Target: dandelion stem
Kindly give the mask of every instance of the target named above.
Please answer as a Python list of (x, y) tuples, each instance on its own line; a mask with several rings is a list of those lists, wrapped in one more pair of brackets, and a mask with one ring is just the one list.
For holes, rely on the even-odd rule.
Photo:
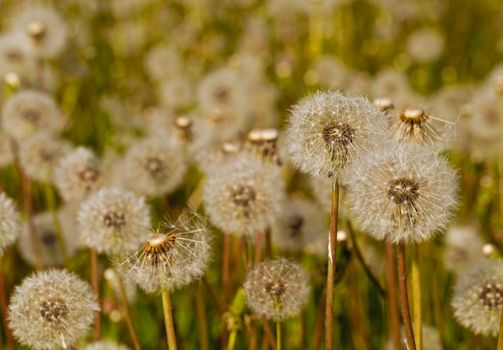
[(262, 321), (264, 333), (264, 337), (266, 341), (266, 344), (269, 344), (269, 347), (273, 349), (275, 348), (275, 342), (274, 337), (270, 328), (269, 325), (268, 321), (263, 316)]
[(422, 305), (421, 284), (421, 274), (419, 262), (419, 246), (415, 245), (413, 250), (412, 263), (412, 275), (413, 303), (414, 332), (415, 336), (416, 346), (417, 350), (422, 350), (422, 310), (421, 303)]
[(230, 271), (231, 249), (231, 236), (227, 234), (223, 234), (223, 240), (222, 275), (222, 286), (224, 303), (226, 303), (229, 296), (230, 288)]
[[(97, 251), (93, 248), (90, 249), (91, 271), (91, 282), (94, 294), (99, 305), (100, 303), (100, 297), (99, 288), (100, 290), (99, 281), (99, 268), (98, 255)], [(94, 328), (95, 332), (94, 336), (96, 340), (101, 339), (101, 322), (100, 311), (95, 311), (95, 321)]]
[(133, 345), (135, 350), (141, 350), (141, 346), (140, 346), (136, 330), (134, 325), (133, 320), (126, 293), (123, 279), (119, 274), (118, 276), (119, 288), (120, 296), (124, 314)]
[(282, 348), (282, 340), (281, 327), (281, 323), (280, 321), (276, 321), (276, 350), (281, 350)]
[(206, 315), (203, 290), (202, 286), (200, 281), (198, 287), (196, 291), (196, 307), (199, 338), (200, 350), (209, 350), (208, 337), (208, 333), (207, 328), (208, 330)]
[(61, 223), (58, 216), (56, 206), (56, 200), (55, 196), (54, 191), (50, 183), (46, 182), (44, 185), (44, 192), (46, 199), (48, 209), (51, 214), (55, 229), (58, 242), (60, 246), (61, 254), (64, 262), (67, 258), (67, 249), (66, 242), (64, 237), (62, 228)]
[(0, 304), (2, 315), (2, 322), (4, 330), (6, 337), (8, 348), (10, 350), (15, 350), (15, 344), (13, 336), (10, 328), (8, 325), (8, 311), (7, 294), (5, 284), (4, 273), (2, 261), (0, 258)]
[[(322, 332), (323, 326), (323, 318), (324, 308), (325, 304), (322, 302), (320, 302), (317, 312), (315, 323), (315, 330), (313, 342), (313, 350), (319, 350), (321, 347)], [(326, 289), (324, 289), (320, 299), (323, 300), (326, 294)]]
[(503, 313), (502, 311), (500, 318), (500, 322), (499, 333), (497, 343), (497, 350), (503, 350)]
[(236, 339), (237, 333), (237, 329), (235, 329), (231, 331), (228, 341), (227, 346), (227, 350), (233, 350), (235, 346)]
[(411, 350), (416, 350), (414, 335), (410, 313), (408, 296), (406, 274), (405, 248), (403, 243), (399, 243), (397, 247), (398, 283), (399, 281), (400, 307), (408, 348)]
[(347, 225), (348, 229), (353, 245), (353, 249), (356, 255), (359, 262), (362, 266), (366, 275), (370, 281), (376, 288), (381, 296), (381, 297), (386, 298), (386, 292), (378, 280), (372, 272), (365, 261), (357, 243), (356, 236), (354, 232), (353, 228), (350, 222), (348, 220)]
[(336, 257), (337, 235), (338, 204), (339, 196), (339, 184), (338, 180), (335, 180), (332, 185), (332, 200), (330, 220), (330, 229), (328, 245), (328, 265), (326, 283), (326, 298), (325, 321), (325, 337), (326, 349), (329, 350), (333, 349), (333, 310), (334, 288), (336, 269)]
[(394, 350), (402, 350), (400, 330), (400, 317), (397, 302), (395, 261), (394, 258), (394, 247), (392, 243), (386, 241), (386, 270), (387, 286), (386, 290), (387, 294), (388, 314), (390, 335), (393, 343)]
[(272, 256), (272, 245), (271, 228), (269, 227), (267, 227), (265, 231), (265, 244), (264, 255), (266, 259), (270, 259)]
[(260, 263), (261, 257), (261, 252), (262, 238), (264, 235), (262, 232), (258, 231), (255, 234), (255, 248), (254, 265), (258, 265)]
[(167, 338), (168, 350), (176, 350), (177, 348), (176, 340), (176, 336), (172, 311), (172, 306), (169, 291), (166, 289), (162, 289), (162, 298), (164, 318), (166, 332)]

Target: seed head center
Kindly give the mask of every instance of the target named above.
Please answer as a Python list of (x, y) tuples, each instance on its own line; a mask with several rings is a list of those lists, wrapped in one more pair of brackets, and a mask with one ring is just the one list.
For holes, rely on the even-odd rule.
[(345, 123), (340, 122), (336, 122), (328, 125), (323, 128), (322, 132), (322, 136), (327, 146), (332, 147), (346, 147), (352, 143), (355, 135), (355, 131), (352, 127)]
[(104, 225), (108, 227), (113, 227), (119, 229), (126, 225), (125, 215), (123, 213), (117, 212), (109, 212), (104, 215), (103, 220)]
[(169, 263), (171, 257), (170, 250), (175, 247), (176, 236), (173, 234), (166, 234), (158, 233), (160, 234), (155, 234), (150, 237), (144, 247), (142, 253), (143, 257), (143, 261), (151, 266), (157, 266), (163, 263)]
[(301, 230), (304, 224), (304, 220), (302, 216), (298, 215), (294, 215), (296, 216), (291, 217), (289, 221), (289, 233), (290, 237), (295, 238), (299, 236), (301, 232)]
[(45, 321), (55, 324), (59, 324), (63, 322), (66, 317), (67, 317), (69, 312), (68, 308), (66, 304), (62, 299), (58, 298), (48, 298), (50, 299), (43, 300), (40, 305), (39, 310), (42, 317)]
[(495, 283), (489, 282), (483, 287), (479, 295), (479, 297), (484, 306), (491, 308), (495, 308), (503, 305), (503, 287), (499, 283)]
[(274, 298), (277, 298), (281, 296), (285, 293), (285, 286), (283, 282), (279, 280), (270, 280), (272, 281), (268, 281), (265, 285), (265, 292)]
[(419, 195), (419, 184), (414, 180), (406, 178), (398, 178), (390, 181), (388, 186), (387, 193), (389, 197), (395, 204), (400, 205), (414, 202), (418, 199)]
[(234, 203), (238, 206), (244, 208), (249, 208), (256, 199), (256, 193), (253, 187), (248, 185), (237, 185), (232, 187), (231, 192), (231, 196)]

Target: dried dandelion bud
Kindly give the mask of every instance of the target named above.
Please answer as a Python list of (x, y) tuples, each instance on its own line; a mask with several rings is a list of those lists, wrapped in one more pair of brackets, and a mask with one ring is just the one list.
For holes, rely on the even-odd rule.
[(98, 341), (88, 344), (81, 349), (83, 350), (129, 350), (128, 346), (117, 344), (116, 342), (108, 340), (101, 340), (103, 341)]
[(383, 135), (386, 131), (385, 119), (376, 106), (372, 105), (366, 98), (347, 95), (336, 92), (320, 92), (304, 99), (294, 106), (291, 114), (286, 132), (286, 141), (292, 161), (301, 171), (317, 176), (339, 177), (343, 169), (359, 158), (383, 140)]
[(284, 259), (278, 259), (261, 263), (255, 268), (248, 272), (244, 286), (248, 306), (257, 314), (273, 320), (282, 320), (300, 313), (302, 308), (306, 302), (309, 290), (308, 279), (307, 275), (299, 265)]
[(206, 210), (213, 224), (226, 233), (231, 234), (252, 236), (258, 231), (262, 231), (271, 226), (279, 216), (284, 195), (284, 185), (277, 168), (263, 163), (249, 156), (242, 156), (226, 163), (208, 175), (207, 181), (204, 186), (204, 201)]
[(188, 216), (184, 214), (172, 223), (166, 223), (155, 233), (150, 236), (136, 253), (125, 261), (120, 268), (124, 271), (129, 278), (147, 292), (151, 293), (164, 289), (172, 290), (190, 283), (203, 275), (208, 263), (210, 252), (210, 234), (204, 221), (197, 215)]
[(434, 151), (418, 145), (391, 145), (369, 154), (351, 169), (351, 178), (348, 182), (347, 202), (354, 220), (362, 230), (377, 239), (386, 239), (395, 243), (400, 242), (408, 243), (428, 240), (437, 230), (445, 228), (451, 216), (452, 211), (456, 204), (457, 181), (455, 172), (450, 169), (446, 161), (437, 155)]
[(9, 321), (15, 337), (24, 345), (37, 349), (43, 350), (48, 349), (67, 348), (86, 335), (94, 318), (94, 314), (99, 308), (89, 285), (74, 274), (63, 270), (50, 270), (37, 273), (30, 277), (24, 279), (21, 285), (16, 287), (9, 306)]
[(444, 252), (444, 262), (447, 269), (451, 271), (458, 272), (462, 271), (470, 264), (483, 257), (482, 249), (483, 243), (476, 229), (471, 225), (466, 225), (464, 226), (456, 226), (449, 228), (446, 234), (446, 241), (445, 239), (446, 246)]
[(52, 58), (57, 56), (65, 48), (67, 37), (67, 29), (66, 25), (60, 16), (53, 8), (39, 5), (32, 5), (29, 7), (24, 7), (18, 15), (14, 19), (12, 25), (14, 31), (23, 32), (30, 37), (38, 54), (45, 58)]
[(398, 114), (389, 114), (389, 128), (395, 140), (401, 143), (415, 143), (425, 145), (433, 145), (445, 140), (445, 137), (451, 124), (441, 119), (428, 115), (421, 107), (409, 107)]
[(2, 192), (0, 192), (0, 258), (3, 254), (6, 247), (12, 245), (19, 235), (21, 228), (21, 222), (20, 215), (16, 208), (15, 202), (10, 198)]
[(18, 140), (23, 140), (34, 135), (39, 132), (44, 131), (51, 133), (60, 131), (63, 126), (63, 118), (53, 98), (50, 96), (40, 92), (29, 90), (23, 90), (10, 97), (6, 102), (2, 111), (2, 127), (6, 134)]
[(156, 137), (144, 140), (133, 145), (127, 152), (124, 158), (123, 168), (123, 182), (124, 186), (139, 194), (151, 197), (157, 197), (171, 192), (182, 183), (187, 166), (183, 151), (179, 144)]
[(61, 196), (65, 201), (82, 200), (97, 189), (103, 184), (103, 179), (98, 160), (92, 151), (84, 147), (78, 147), (61, 159), (59, 163), (55, 168), (54, 173), (54, 182)]
[(379, 109), (382, 112), (386, 113), (389, 111), (394, 109), (394, 104), (392, 100), (392, 99), (385, 97), (381, 97), (374, 99), (373, 102)]
[(151, 223), (150, 218), (149, 209), (144, 199), (126, 191), (114, 188), (106, 188), (100, 190), (92, 195), (85, 201), (81, 205), (79, 210), (77, 219), (80, 232), (79, 240), (82, 245), (94, 248), (100, 253), (105, 253), (110, 255), (130, 252), (135, 249), (145, 240), (148, 235)]
[(251, 130), (248, 134), (247, 141), (244, 148), (246, 151), (256, 156), (260, 159), (278, 164), (279, 166), (281, 163), (279, 156), (278, 145), (277, 146), (279, 134), (277, 129), (270, 128), (268, 129), (255, 129)]
[(476, 334), (481, 334), (487, 336), (496, 336), (498, 333), (503, 302), (503, 262), (484, 259), (475, 263), (466, 270), (459, 274), (459, 279), (454, 287), (454, 294), (451, 304), (454, 310), (454, 316), (459, 323)]
[(182, 140), (187, 141), (191, 141), (192, 137), (192, 130), (193, 122), (192, 118), (191, 118), (187, 116), (179, 116), (175, 118), (174, 124), (177, 129), (178, 129)]
[(327, 243), (327, 234), (328, 228), (323, 214), (323, 210), (315, 203), (309, 200), (300, 198), (292, 198), (290, 201), (286, 202), (276, 224), (273, 227), (273, 233), (272, 237), (274, 245), (282, 249), (293, 252), (300, 252), (305, 251), (322, 257), (326, 257)]
[(71, 145), (67, 142), (52, 135), (47, 133), (41, 133), (32, 137), (20, 144), (19, 152), (20, 162), (27, 175), (34, 180), (42, 182), (52, 182), (53, 178), (53, 170), (56, 165), (65, 155), (69, 153), (71, 149)]
[(65, 207), (56, 213), (60, 226), (66, 252), (63, 252), (57, 229), (55, 222), (54, 214), (50, 212), (45, 212), (37, 214), (33, 217), (34, 230), (35, 238), (38, 242), (38, 248), (34, 247), (29, 224), (26, 222), (21, 233), (19, 243), (19, 250), (22, 257), (33, 266), (37, 266), (39, 257), (36, 249), (40, 248), (40, 253), (42, 260), (44, 266), (55, 266), (62, 265), (66, 257), (72, 256), (77, 249), (77, 237), (75, 233), (75, 228), (76, 220), (71, 214), (73, 208)]

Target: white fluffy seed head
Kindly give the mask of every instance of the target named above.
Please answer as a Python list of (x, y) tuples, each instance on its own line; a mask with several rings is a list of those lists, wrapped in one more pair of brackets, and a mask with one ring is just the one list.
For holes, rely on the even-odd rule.
[(187, 163), (181, 145), (176, 142), (163, 139), (159, 137), (153, 137), (132, 145), (125, 155), (122, 166), (123, 172), (122, 171), (123, 178), (121, 179), (123, 186), (139, 194), (151, 197), (161, 196), (171, 192), (179, 186), (183, 180), (187, 169)]
[(4, 78), (6, 74), (13, 73), (17, 76), (22, 78), (22, 80), (27, 79), (32, 75), (35, 69), (35, 61), (32, 55), (32, 49), (30, 43), (25, 36), (21, 35), (18, 33), (9, 33), (0, 36), (0, 78)]
[(34, 180), (42, 182), (53, 182), (53, 177), (54, 169), (61, 159), (71, 151), (71, 145), (67, 142), (48, 133), (40, 133), (28, 139), (20, 144), (19, 151), (19, 156), (21, 165), (29, 177)]
[(273, 233), (272, 237), (274, 245), (287, 251), (294, 252), (300, 252), (304, 251), (321, 256), (326, 256), (328, 230), (322, 209), (315, 202), (301, 198), (293, 198), (285, 203), (277, 222), (273, 227)]
[(457, 178), (455, 172), (449, 168), (446, 160), (436, 154), (433, 150), (417, 145), (396, 145), (392, 144), (368, 154), (366, 157), (349, 170), (347, 201), (351, 216), (360, 229), (377, 239), (386, 239), (394, 243), (401, 242), (408, 243), (425, 241), (432, 237), (435, 231), (445, 229), (456, 205)]
[(84, 350), (129, 350), (128, 346), (117, 344), (116, 342), (109, 340), (104, 340), (100, 341), (97, 341), (86, 345), (81, 349)]
[(3, 254), (5, 249), (12, 244), (13, 244), (18, 237), (21, 230), (21, 222), (20, 215), (17, 209), (14, 201), (2, 192), (0, 194), (0, 258)]
[[(34, 231), (36, 240), (38, 243), (38, 248), (34, 247), (29, 224), (25, 222), (18, 245), (21, 257), (33, 266), (36, 266), (38, 262), (38, 252), (36, 249), (40, 248), (42, 260), (44, 266), (61, 266), (64, 262), (65, 257), (69, 257), (73, 255), (77, 248), (77, 237), (75, 231), (76, 218), (72, 214), (74, 211), (72, 207), (66, 206), (54, 213), (48, 212), (39, 213), (33, 216)], [(58, 237), (54, 214), (59, 222), (64, 240), (64, 245), (67, 252), (63, 252), (61, 243)]]
[(451, 271), (458, 272), (463, 271), (464, 269), (475, 261), (483, 257), (483, 243), (476, 228), (472, 225), (466, 225), (462, 226), (456, 226), (450, 227), (446, 234), (444, 257), (444, 262), (447, 269)]
[(459, 278), (454, 288), (454, 294), (451, 304), (454, 311), (454, 316), (459, 323), (476, 334), (488, 336), (496, 336), (498, 333), (503, 302), (503, 262), (483, 259), (472, 264), (469, 268), (464, 271), (459, 273)]
[(431, 27), (424, 27), (415, 30), (407, 39), (407, 52), (412, 59), (417, 62), (430, 62), (436, 60), (441, 56), (444, 49), (444, 39), (441, 33), (437, 30)]
[(79, 240), (82, 245), (94, 248), (100, 253), (105, 253), (109, 255), (128, 253), (136, 249), (148, 236), (151, 223), (149, 209), (144, 199), (126, 191), (114, 188), (104, 188), (95, 193), (82, 203), (79, 210), (77, 219), (80, 233)]
[(99, 309), (94, 296), (89, 285), (74, 274), (63, 270), (47, 270), (33, 275), (24, 279), (21, 285), (16, 287), (10, 301), (9, 310), (9, 323), (14, 335), (21, 344), (40, 350), (63, 348), (68, 347), (87, 334), (94, 317), (94, 312)]
[(147, 292), (151, 293), (165, 289), (172, 290), (190, 283), (203, 275), (208, 263), (210, 255), (210, 233), (204, 220), (195, 214), (182, 214), (176, 221), (163, 224), (159, 230), (154, 233), (144, 242), (139, 250), (119, 266), (122, 272)]
[(262, 231), (274, 224), (280, 212), (284, 196), (284, 185), (276, 166), (265, 164), (250, 156), (242, 156), (231, 160), (214, 171), (210, 173), (204, 186), (204, 201), (206, 210), (212, 223), (227, 234), (231, 234), (252, 236), (258, 231)]
[(286, 132), (286, 142), (288, 146), (291, 160), (301, 171), (317, 176), (339, 177), (344, 169), (362, 156), (369, 150), (377, 146), (383, 140), (383, 136), (387, 131), (385, 118), (378, 108), (362, 97), (347, 95), (337, 92), (319, 92), (302, 100), (293, 107)]
[(45, 6), (31, 4), (30, 7), (24, 7), (13, 20), (12, 25), (12, 30), (19, 33), (23, 33), (31, 39), (33, 48), (37, 55), (46, 58), (53, 58), (60, 54), (66, 45), (67, 35), (67, 27), (61, 17), (53, 8)]
[(244, 286), (247, 300), (247, 304), (257, 315), (264, 316), (268, 319), (278, 320), (282, 320), (299, 314), (307, 300), (309, 289), (308, 278), (302, 267), (297, 264), (284, 259), (263, 262), (248, 272)]
[(60, 131), (63, 126), (63, 118), (53, 98), (50, 96), (40, 92), (32, 90), (23, 90), (10, 97), (5, 103), (2, 113), (2, 127), (5, 133), (19, 141), (24, 140), (39, 132), (44, 131), (52, 133)]
[(59, 193), (65, 201), (82, 200), (97, 189), (103, 184), (103, 178), (98, 159), (91, 150), (84, 147), (78, 147), (63, 157), (55, 168), (54, 173), (54, 181)]

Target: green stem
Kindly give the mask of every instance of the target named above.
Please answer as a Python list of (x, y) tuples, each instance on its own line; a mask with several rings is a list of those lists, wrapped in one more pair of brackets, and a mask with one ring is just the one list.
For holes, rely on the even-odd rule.
[(406, 274), (405, 248), (403, 243), (399, 243), (397, 249), (398, 280), (399, 284), (400, 303), (400, 307), (405, 334), (405, 337), (407, 341), (408, 349), (412, 350), (416, 350), (414, 335), (411, 318), (409, 304), (407, 287)]
[(412, 281), (413, 303), (414, 334), (415, 335), (416, 347), (417, 350), (422, 350), (422, 309), (421, 278), (421, 274), (419, 260), (419, 246), (415, 245), (413, 250), (412, 263), (412, 275), (411, 277)]
[(177, 348), (176, 339), (176, 335), (174, 327), (174, 323), (172, 311), (172, 306), (169, 291), (166, 289), (162, 289), (162, 298), (164, 318), (167, 338), (167, 344), (169, 350), (176, 350)]
[(276, 350), (281, 350), (282, 348), (282, 340), (281, 327), (281, 323), (280, 321), (276, 321)]
[(141, 346), (140, 346), (136, 330), (133, 321), (125, 288), (122, 276), (121, 277), (118, 273), (117, 276), (119, 287), (120, 296), (124, 314), (133, 345), (135, 350), (141, 350)]
[(235, 330), (232, 330), (228, 339), (227, 348), (227, 350), (233, 350), (235, 346), (236, 339), (237, 333), (237, 329), (233, 329)]

